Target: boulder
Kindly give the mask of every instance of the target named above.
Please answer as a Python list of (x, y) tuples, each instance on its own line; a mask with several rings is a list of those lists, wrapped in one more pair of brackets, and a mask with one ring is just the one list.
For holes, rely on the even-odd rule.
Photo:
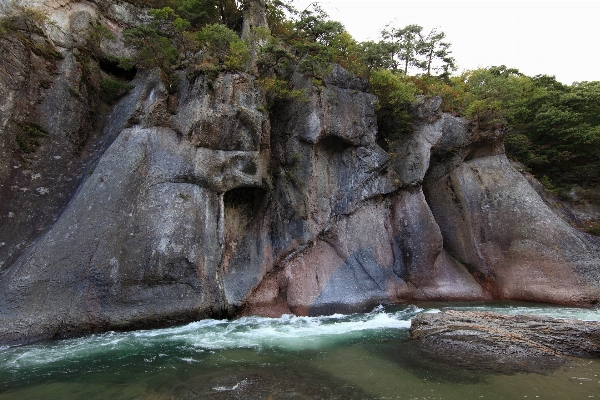
[(411, 338), (418, 340), (421, 348), (432, 354), (438, 354), (440, 358), (494, 357), (505, 360), (510, 357), (516, 361), (530, 357), (555, 356), (600, 357), (600, 322), (560, 319), (542, 316), (524, 315), (513, 316), (489, 312), (473, 312), (448, 310), (438, 313), (421, 313), (412, 320), (410, 331)]

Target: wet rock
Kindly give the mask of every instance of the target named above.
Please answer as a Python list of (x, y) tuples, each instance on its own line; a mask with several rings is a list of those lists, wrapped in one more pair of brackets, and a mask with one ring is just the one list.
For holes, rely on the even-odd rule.
[(600, 322), (595, 322), (559, 319), (548, 317), (525, 315), (512, 316), (488, 312), (466, 312), (449, 310), (438, 313), (422, 313), (413, 318), (410, 330), (411, 338), (418, 340), (422, 349), (443, 359), (462, 358), (484, 359), (515, 363), (533, 357), (561, 356), (600, 357)]

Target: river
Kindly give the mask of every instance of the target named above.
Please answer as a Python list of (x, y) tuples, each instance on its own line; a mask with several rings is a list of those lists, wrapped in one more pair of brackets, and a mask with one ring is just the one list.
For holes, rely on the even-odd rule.
[(284, 316), (278, 319), (246, 317), (235, 320), (205, 320), (174, 328), (128, 332), (113, 332), (19, 347), (0, 348), (0, 399), (111, 399), (425, 399), (575, 399), (600, 398), (600, 360), (571, 358), (564, 363), (534, 372), (520, 373), (443, 364), (424, 357), (408, 334), (411, 318), (421, 312), (433, 312), (445, 308), (465, 310), (486, 310), (512, 314), (533, 314), (587, 320), (600, 320), (600, 311), (517, 303), (503, 304), (467, 304), (431, 303), (406, 306), (378, 307), (369, 313), (315, 317)]

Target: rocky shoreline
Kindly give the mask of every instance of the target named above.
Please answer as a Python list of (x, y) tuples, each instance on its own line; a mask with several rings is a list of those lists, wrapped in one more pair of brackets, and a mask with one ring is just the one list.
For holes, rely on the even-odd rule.
[(530, 372), (543, 372), (565, 363), (572, 357), (600, 357), (600, 322), (561, 319), (543, 316), (525, 315), (512, 316), (490, 312), (479, 312), (446, 310), (439, 313), (421, 313), (412, 320), (410, 331), (411, 338), (420, 341), (419, 346), (426, 356), (444, 362), (453, 363), (458, 366), (509, 372), (525, 371)]

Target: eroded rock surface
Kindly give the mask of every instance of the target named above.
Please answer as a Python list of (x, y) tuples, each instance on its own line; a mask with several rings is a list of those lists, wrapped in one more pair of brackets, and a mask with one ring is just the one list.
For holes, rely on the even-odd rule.
[[(368, 93), (368, 85), (336, 65), (320, 87), (298, 73), (291, 81), (305, 96), (278, 104), (268, 113), (265, 94), (253, 74), (227, 72), (213, 78), (180, 74), (177, 94), (167, 90), (157, 71), (139, 71), (130, 91), (105, 116), (98, 113), (89, 121), (93, 85), (89, 85), (77, 50), (91, 24), (99, 18), (116, 36), (96, 44), (112, 55), (128, 55), (119, 37), (122, 28), (142, 22), (144, 13), (127, 3), (69, 1), (50, 3), (52, 21), (45, 38), (61, 56), (35, 71), (36, 55), (15, 42), (0, 40), (0, 44), (19, 56), (2, 66), (8, 72), (1, 77), (3, 158), (0, 164), (2, 199), (0, 233), (0, 343), (20, 343), (97, 331), (168, 325), (208, 317), (231, 317), (243, 314), (278, 316), (289, 312), (304, 315), (359, 311), (377, 304), (421, 300), (525, 299), (567, 304), (593, 304), (600, 299), (600, 258), (597, 248), (552, 213), (504, 157), (502, 130), (474, 130), (465, 119), (440, 112), (439, 98), (421, 99), (413, 108), (416, 130), (396, 143), (393, 154), (379, 147), (374, 95)], [(28, 159), (17, 158), (15, 133), (20, 121), (37, 120), (47, 132)], [(16, 99), (30, 101), (39, 94), (39, 105), (18, 109)]]
[[(126, 3), (120, 5), (113, 2), (83, 2), (66, 0), (46, 2), (34, 0), (25, 0), (19, 3), (26, 7), (34, 7), (48, 16), (42, 30), (9, 32), (0, 38), (0, 188), (0, 274), (7, 268), (52, 225), (85, 175), (122, 129), (122, 118), (114, 114), (111, 120), (107, 122), (108, 106), (99, 100), (98, 87), (101, 77), (97, 72), (103, 68), (87, 56), (85, 52), (103, 49), (115, 56), (131, 56), (131, 51), (122, 45), (121, 34), (123, 29), (141, 21), (131, 16), (145, 16), (143, 11)], [(115, 37), (92, 40), (90, 33), (100, 23)], [(116, 7), (120, 7), (129, 12), (108, 12)]]
[(559, 319), (541, 316), (525, 315), (512, 316), (488, 312), (470, 312), (449, 310), (438, 313), (423, 313), (416, 316), (412, 321), (410, 330), (411, 338), (419, 340), (422, 348), (433, 354), (437, 353), (441, 357), (483, 357), (487, 356), (520, 358), (546, 356), (571, 356), (596, 357), (600, 356), (600, 322)]
[(597, 303), (600, 278), (598, 264), (598, 252), (582, 233), (578, 232), (551, 211), (520, 173), (513, 169), (505, 155), (496, 151), (490, 152), (488, 147), (481, 157), (468, 159), (457, 165), (455, 155), (446, 156), (430, 173), (424, 186), (428, 203), (444, 237), (444, 247), (457, 259), (469, 267), (483, 284), (499, 298), (542, 301), (571, 304)]

